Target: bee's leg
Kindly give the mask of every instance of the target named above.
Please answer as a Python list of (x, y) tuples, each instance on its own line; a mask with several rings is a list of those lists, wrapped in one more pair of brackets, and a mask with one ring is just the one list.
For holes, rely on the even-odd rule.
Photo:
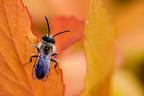
[(37, 55), (32, 55), (30, 58), (29, 63), (31, 63), (33, 58), (37, 58), (39, 56)]
[(57, 59), (57, 55), (59, 55), (57, 53), (53, 53), (52, 56), (54, 59)]
[(54, 56), (58, 55), (58, 53), (53, 53), (52, 56)]
[(37, 55), (32, 55), (30, 58), (29, 62), (25, 63), (26, 64), (31, 63), (33, 58), (35, 58), (39, 56)]
[(34, 64), (33, 66), (33, 70), (35, 68), (36, 64)]
[(31, 59), (26, 63), (24, 63), (24, 67), (25, 66), (30, 63), (31, 63), (33, 58), (37, 58), (39, 56), (37, 55), (33, 55), (29, 58)]
[(55, 63), (54, 68), (56, 68), (58, 64), (58, 61), (57, 61), (53, 59), (50, 60), (53, 61)]

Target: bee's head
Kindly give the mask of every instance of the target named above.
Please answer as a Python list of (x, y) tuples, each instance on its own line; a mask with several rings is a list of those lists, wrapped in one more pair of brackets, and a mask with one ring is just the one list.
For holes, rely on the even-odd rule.
[(48, 34), (44, 36), (40, 39), (43, 39), (41, 40), (47, 43), (50, 43), (55, 44), (55, 42), (54, 38), (58, 35), (62, 34), (66, 32), (69, 32), (69, 30), (67, 30), (60, 32), (56, 34), (51, 37), (50, 36), (50, 28), (48, 20), (46, 16), (45, 17), (47, 24), (48, 30)]
[(55, 42), (54, 38), (52, 38), (49, 36), (43, 36), (42, 39), (44, 41), (47, 43), (50, 43), (55, 44)]

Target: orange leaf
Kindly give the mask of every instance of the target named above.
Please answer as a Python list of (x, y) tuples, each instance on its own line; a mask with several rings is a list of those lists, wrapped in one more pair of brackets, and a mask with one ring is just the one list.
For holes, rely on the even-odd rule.
[(67, 30), (71, 31), (68, 33), (63, 34), (55, 38), (56, 40), (56, 45), (58, 49), (58, 51), (62, 51), (64, 49), (68, 47), (74, 43), (78, 40), (82, 39), (84, 32), (84, 21), (81, 21), (73, 17), (68, 17), (60, 16), (62, 17), (58, 16), (60, 17), (56, 17), (52, 19), (52, 23), (51, 26), (52, 24), (51, 28), (54, 35), (55, 34), (62, 31)]
[(59, 15), (64, 16), (62, 15), (67, 16), (73, 16), (78, 19), (83, 20), (87, 17), (86, 16), (88, 9), (90, 0), (59, 0), (61, 1), (53, 0), (45, 0), (47, 1), (39, 0), (23, 0), (25, 4), (28, 8), (30, 11), (30, 15), (31, 13), (32, 17), (38, 20), (38, 19), (41, 20), (40, 18), (45, 15), (52, 16), (61, 16)]
[(28, 13), (26, 9), (20, 0), (13, 0), (13, 2), (10, 1), (12, 0), (0, 0), (0, 39), (1, 37), (0, 43), (1, 47), (0, 48), (0, 65), (1, 63), (0, 72), (0, 96), (55, 96), (60, 95), (58, 96), (63, 96), (64, 92), (64, 87), (62, 79), (62, 74), (61, 69), (58, 69), (58, 73), (57, 74), (53, 68), (52, 67), (48, 78), (46, 81), (33, 80), (31, 75), (32, 71), (32, 67), (34, 62), (33, 63), (26, 66), (23, 65), (29, 60), (29, 59), (32, 53), (36, 52), (36, 50), (32, 48), (26, 38), (26, 35), (28, 35), (29, 39), (33, 41), (38, 39), (31, 33), (31, 21)]

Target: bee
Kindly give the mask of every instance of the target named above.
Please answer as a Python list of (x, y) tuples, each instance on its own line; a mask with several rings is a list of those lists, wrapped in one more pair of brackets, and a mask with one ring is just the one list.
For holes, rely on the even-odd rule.
[(36, 48), (38, 53), (34, 55), (31, 56), (29, 62), (30, 63), (31, 63), (33, 58), (36, 58), (36, 61), (34, 65), (33, 66), (33, 73), (32, 71), (33, 77), (34, 77), (40, 80), (41, 79), (43, 79), (47, 77), (49, 73), (50, 69), (50, 61), (54, 62), (55, 63), (54, 68), (56, 68), (58, 64), (57, 60), (53, 59), (54, 58), (51, 58), (59, 54), (55, 53), (56, 48), (54, 44), (55, 44), (55, 40), (54, 38), (59, 35), (67, 32), (71, 32), (68, 30), (66, 30), (58, 33), (52, 36), (50, 34), (50, 28), (48, 20), (46, 16), (45, 15), (46, 24), (47, 22), (48, 34), (41, 37), (43, 38), (40, 38), (40, 43), (39, 41), (38, 45), (36, 45), (32, 44), (30, 40), (27, 38), (34, 48)]

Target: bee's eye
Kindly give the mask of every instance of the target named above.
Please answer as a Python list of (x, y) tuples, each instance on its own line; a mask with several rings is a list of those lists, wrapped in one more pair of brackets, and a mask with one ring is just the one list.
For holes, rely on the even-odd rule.
[(47, 43), (51, 43), (54, 44), (55, 42), (55, 40), (54, 39), (47, 36), (43, 36), (42, 39), (44, 41)]
[(47, 36), (43, 36), (42, 39), (43, 41), (47, 41), (48, 39), (48, 37)]
[(43, 36), (42, 39), (42, 40), (46, 42), (50, 42), (51, 40), (51, 38), (47, 36)]

